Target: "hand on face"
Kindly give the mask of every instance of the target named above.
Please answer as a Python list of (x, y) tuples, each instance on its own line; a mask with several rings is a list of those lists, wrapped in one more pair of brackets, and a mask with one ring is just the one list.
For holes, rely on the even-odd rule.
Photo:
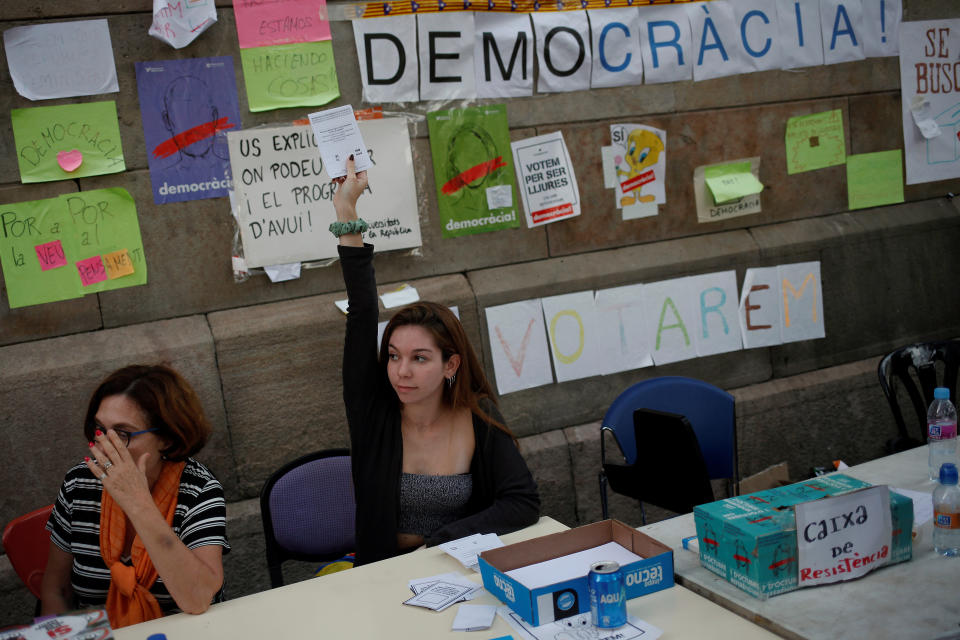
[(95, 436), (95, 441), (90, 443), (90, 450), (92, 457), (85, 458), (85, 462), (93, 474), (100, 479), (104, 487), (125, 513), (129, 513), (130, 507), (152, 500), (147, 473), (151, 452), (143, 452), (136, 461), (116, 432), (111, 429), (105, 433), (98, 429)]

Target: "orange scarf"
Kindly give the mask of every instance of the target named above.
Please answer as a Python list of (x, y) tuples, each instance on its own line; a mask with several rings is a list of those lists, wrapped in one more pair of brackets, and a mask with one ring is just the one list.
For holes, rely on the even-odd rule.
[[(102, 558), (111, 572), (111, 580), (106, 603), (106, 609), (111, 625), (115, 629), (161, 617), (162, 611), (156, 599), (149, 590), (159, 576), (139, 536), (135, 535), (131, 550), (132, 567), (119, 560), (123, 553), (128, 523), (126, 515), (105, 489), (102, 494), (100, 526), (100, 549)], [(175, 463), (165, 462), (151, 493), (153, 500), (168, 524), (172, 526), (178, 496), (181, 474), (185, 466), (184, 462)]]

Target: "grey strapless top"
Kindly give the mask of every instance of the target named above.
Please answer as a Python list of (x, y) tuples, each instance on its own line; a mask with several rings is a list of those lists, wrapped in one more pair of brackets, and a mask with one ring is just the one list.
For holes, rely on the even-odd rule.
[(402, 473), (400, 484), (400, 507), (398, 532), (427, 536), (445, 525), (464, 517), (467, 503), (472, 493), (472, 477), (470, 473), (453, 475), (426, 475)]

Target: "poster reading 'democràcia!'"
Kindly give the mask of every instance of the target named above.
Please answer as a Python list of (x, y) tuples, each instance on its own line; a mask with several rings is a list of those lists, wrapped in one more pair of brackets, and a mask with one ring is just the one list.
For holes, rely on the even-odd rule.
[(136, 63), (136, 74), (147, 155), (155, 204), (161, 204), (226, 196), (230, 186), (229, 153), (225, 137), (216, 132), (241, 128), (236, 85), (232, 57), (203, 58)]
[(519, 223), (515, 196), (513, 192), (514, 174), (506, 109), (502, 103), (468, 108), (432, 112), (427, 115), (431, 149), (443, 238), (518, 227)]

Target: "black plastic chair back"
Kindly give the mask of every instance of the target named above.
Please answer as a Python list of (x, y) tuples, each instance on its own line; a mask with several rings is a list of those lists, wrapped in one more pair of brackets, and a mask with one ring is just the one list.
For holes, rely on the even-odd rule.
[[(886, 397), (898, 428), (898, 436), (887, 442), (888, 451), (892, 453), (912, 448), (927, 443), (926, 412), (933, 401), (934, 388), (939, 387), (949, 388), (951, 401), (956, 405), (957, 378), (960, 361), (960, 341), (949, 340), (914, 344), (899, 348), (883, 357), (878, 366), (878, 375), (881, 387)], [(911, 402), (916, 419), (913, 430), (916, 437), (911, 436), (898, 400), (898, 389), (905, 391)]]

